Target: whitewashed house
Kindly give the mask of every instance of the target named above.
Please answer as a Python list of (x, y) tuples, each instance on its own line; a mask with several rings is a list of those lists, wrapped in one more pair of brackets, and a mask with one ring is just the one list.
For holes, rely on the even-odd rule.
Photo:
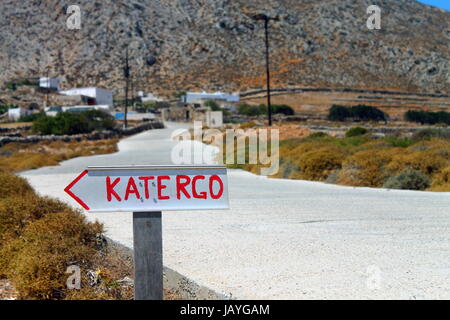
[(17, 121), (23, 116), (31, 114), (31, 111), (29, 110), (18, 107), (19, 108), (10, 108), (8, 111), (8, 120), (11, 121)]
[(60, 90), (59, 85), (59, 79), (57, 78), (41, 77), (39, 80), (39, 87), (42, 88), (47, 88), (52, 89), (56, 91), (58, 91)]
[(60, 94), (72, 96), (76, 96), (76, 95), (89, 97), (90, 99), (88, 105), (107, 105), (111, 107), (113, 106), (113, 92), (105, 89), (92, 87), (90, 88), (78, 88), (62, 91), (61, 90)]
[(107, 105), (81, 105), (77, 106), (54, 106), (45, 108), (45, 111), (46, 115), (51, 116), (56, 116), (58, 113), (63, 112), (68, 112), (77, 113), (90, 110), (97, 110), (104, 111), (104, 112), (112, 114), (113, 113), (113, 109), (111, 106)]
[(143, 103), (161, 102), (165, 101), (164, 100), (155, 96), (154, 94), (150, 93), (144, 93), (143, 91), (139, 91), (138, 94), (138, 95)]
[(238, 94), (229, 94), (221, 92), (209, 93), (202, 91), (204, 92), (187, 92), (182, 98), (182, 102), (187, 103), (192, 103), (197, 102), (203, 100), (219, 100), (231, 103), (235, 103), (240, 101), (240, 95)]

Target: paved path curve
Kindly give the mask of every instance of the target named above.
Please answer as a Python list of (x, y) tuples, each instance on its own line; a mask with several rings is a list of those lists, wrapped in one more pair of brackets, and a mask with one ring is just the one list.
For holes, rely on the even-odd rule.
[[(199, 283), (219, 292), (229, 294), (237, 298), (262, 299), (309, 299), (313, 298), (342, 299), (397, 299), (450, 298), (450, 194), (343, 187), (312, 182), (269, 179), (238, 170), (229, 170), (231, 210), (213, 212), (168, 212), (163, 214), (164, 250), (164, 264)], [(63, 192), (63, 188), (88, 165), (149, 164), (170, 164), (170, 149), (175, 143), (169, 139), (172, 130), (186, 126), (170, 123), (167, 129), (149, 131), (120, 141), (118, 154), (77, 158), (64, 162), (60, 166), (43, 168), (22, 173), (40, 193), (56, 197), (75, 205)], [(124, 213), (87, 214), (92, 219), (97, 219), (105, 224), (108, 236), (132, 248), (132, 229), (131, 214)]]

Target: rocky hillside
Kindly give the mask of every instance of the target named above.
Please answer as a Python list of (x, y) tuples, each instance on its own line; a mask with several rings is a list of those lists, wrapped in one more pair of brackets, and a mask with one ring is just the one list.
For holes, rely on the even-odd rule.
[[(115, 88), (118, 94), (123, 86), (122, 62), (128, 44), (136, 88), (168, 93), (196, 88), (202, 89), (245, 90), (264, 86), (264, 31), (262, 23), (253, 20), (250, 15), (261, 11), (280, 18), (271, 28), (273, 82), (276, 87), (305, 86), (395, 89), (419, 92), (450, 92), (450, 59), (449, 12), (423, 5), (411, 0), (222, 0), (80, 0), (74, 1), (52, 0), (1, 0), (0, 5), (0, 81), (16, 78), (42, 76), (49, 67), (51, 76), (62, 76), (64, 87), (96, 85)], [(366, 26), (366, 8), (373, 3), (382, 8), (382, 29), (370, 31)], [(68, 30), (66, 8), (74, 2), (78, 3), (82, 12), (80, 30)]]

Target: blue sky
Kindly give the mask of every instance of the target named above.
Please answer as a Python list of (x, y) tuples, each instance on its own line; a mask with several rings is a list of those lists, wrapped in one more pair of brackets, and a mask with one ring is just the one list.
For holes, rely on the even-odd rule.
[(417, 0), (420, 2), (437, 7), (446, 9), (446, 10), (450, 11), (450, 1), (448, 0)]

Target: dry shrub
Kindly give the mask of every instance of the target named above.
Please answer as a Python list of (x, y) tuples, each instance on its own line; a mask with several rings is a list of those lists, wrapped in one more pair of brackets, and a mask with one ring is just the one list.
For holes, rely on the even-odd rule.
[(431, 191), (444, 192), (450, 192), (450, 166), (447, 167), (443, 169), (439, 173), (434, 176), (432, 181), (432, 185), (430, 189)]
[(392, 176), (385, 182), (384, 187), (390, 189), (416, 190), (424, 190), (430, 187), (430, 178), (424, 174), (420, 171), (409, 168), (407, 168), (400, 173)]
[(449, 162), (448, 158), (442, 156), (436, 151), (428, 150), (426, 151), (421, 151), (409, 153), (400, 153), (396, 155), (388, 166), (389, 169), (395, 173), (399, 173), (406, 168), (411, 168), (420, 171), (425, 174), (432, 175), (439, 172), (443, 168), (447, 166)]
[(86, 288), (82, 288), (79, 290), (72, 290), (68, 291), (67, 296), (66, 294), (65, 300), (115, 300), (115, 297), (114, 297), (109, 294), (105, 292), (99, 291), (91, 287), (84, 287)]
[(59, 158), (55, 160), (55, 156), (43, 153), (21, 153), (8, 157), (4, 158), (0, 158), (0, 169), (4, 170), (13, 171), (19, 171), (31, 169), (35, 169), (46, 166), (53, 166), (58, 164)]
[(346, 185), (372, 187), (381, 187), (383, 184), (388, 174), (386, 167), (396, 153), (401, 152), (396, 147), (391, 149), (379, 150), (370, 150), (358, 152), (345, 160), (343, 164), (343, 168), (340, 172), (336, 182), (339, 184)]
[(330, 174), (337, 169), (341, 168), (343, 162), (345, 158), (345, 154), (335, 148), (323, 148), (318, 150), (305, 153), (301, 155), (298, 159), (296, 163), (300, 170), (300, 172), (292, 174), (292, 177), (297, 178), (309, 180), (323, 181), (327, 179)]
[(25, 179), (6, 172), (0, 172), (0, 199), (4, 199), (10, 197), (25, 197), (29, 195), (34, 193), (34, 191), (29, 184)]
[(48, 214), (42, 218), (30, 224), (19, 239), (13, 241), (11, 246), (17, 250), (16, 256), (10, 263), (6, 275), (14, 284), (21, 298), (30, 299), (50, 299), (65, 297), (67, 275), (66, 270), (69, 264), (75, 264), (83, 268), (89, 267), (89, 261), (97, 252), (95, 248), (95, 237), (102, 232), (102, 226), (97, 223), (88, 223), (81, 213), (73, 211), (66, 211), (57, 213)]
[(41, 218), (46, 214), (60, 212), (69, 208), (66, 205), (59, 201), (47, 198), (43, 198), (34, 194), (24, 197), (13, 197), (0, 200), (0, 276), (4, 276), (8, 273), (9, 265), (16, 255), (20, 250), (20, 244), (14, 242), (14, 240), (20, 237), (28, 225)]
[(0, 170), (7, 171), (19, 171), (39, 168), (45, 166), (53, 166), (62, 161), (81, 156), (88, 156), (96, 154), (103, 154), (112, 153), (117, 151), (117, 139), (108, 139), (110, 140), (88, 141), (82, 141), (78, 142), (74, 141), (66, 142), (59, 141), (53, 142), (23, 143), (10, 143), (0, 148)]
[(0, 248), (2, 243), (19, 237), (23, 232), (26, 226), (32, 222), (41, 218), (46, 214), (60, 212), (68, 209), (67, 205), (59, 201), (52, 199), (38, 196), (31, 193), (29, 195), (12, 197), (0, 200)]

